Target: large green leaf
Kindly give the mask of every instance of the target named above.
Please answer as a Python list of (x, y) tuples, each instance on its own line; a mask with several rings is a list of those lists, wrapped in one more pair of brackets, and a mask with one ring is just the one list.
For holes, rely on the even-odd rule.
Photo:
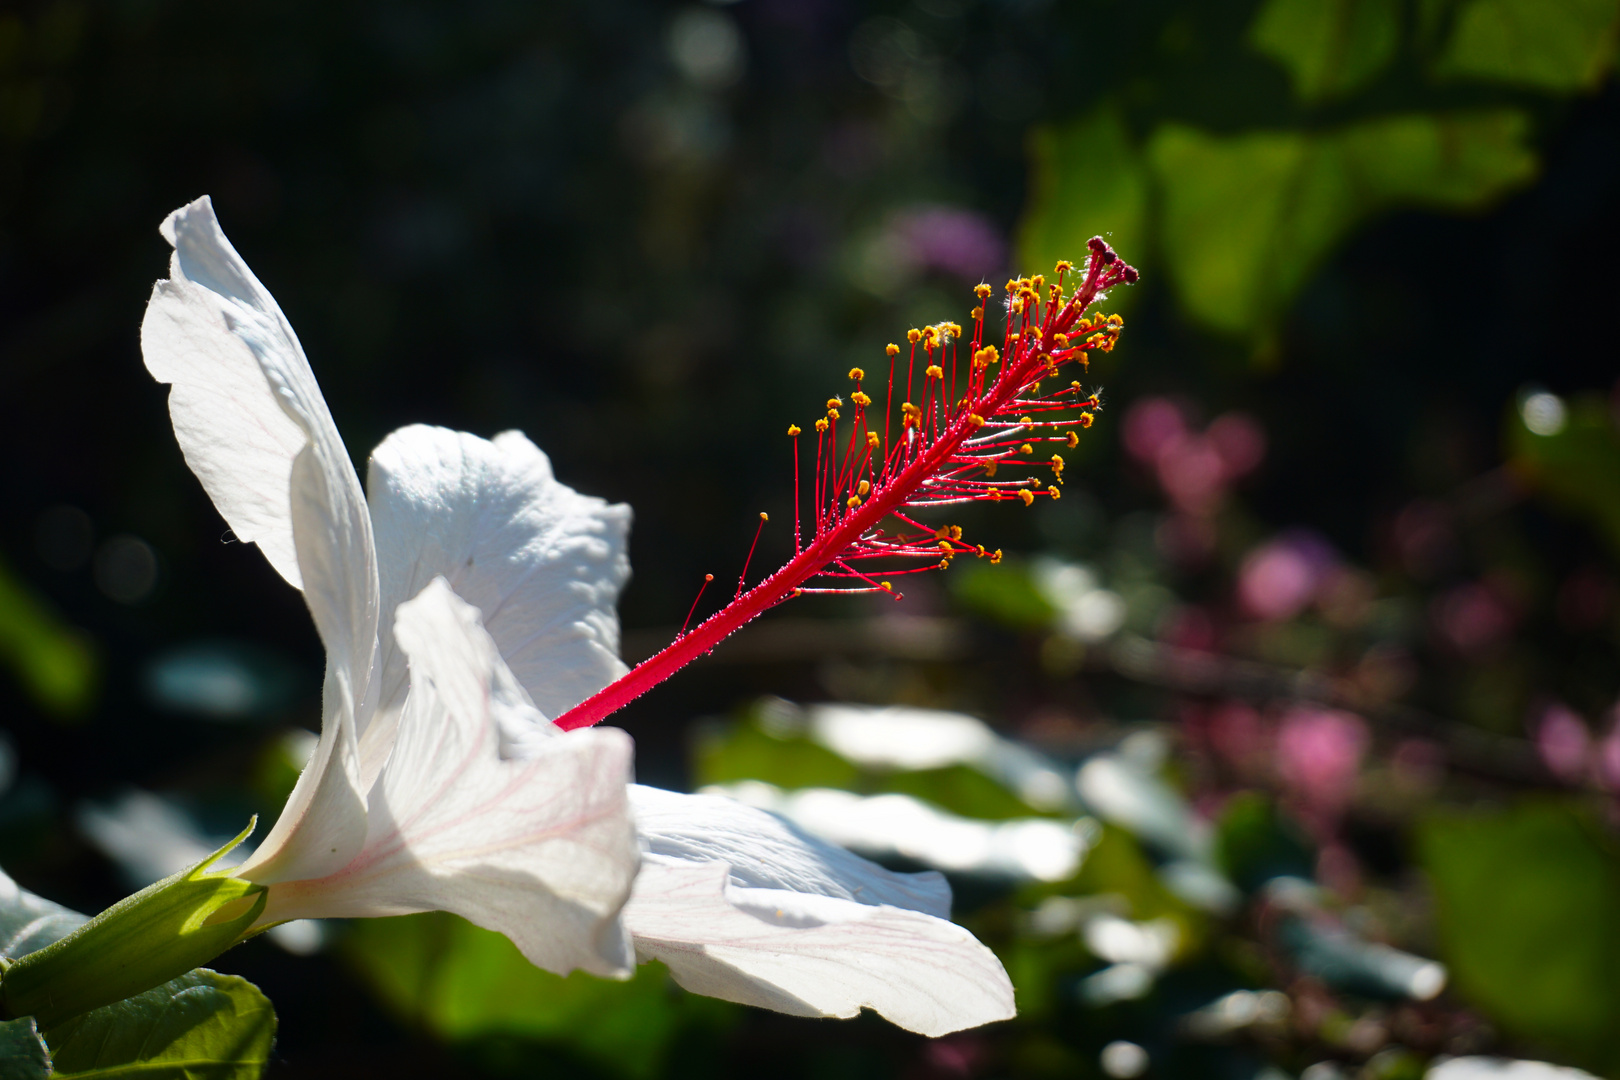
[(1414, 114), (1365, 121), (1327, 132), (1279, 131), (1222, 136), (1171, 123), (1158, 129), (1147, 150), (1163, 195), (1162, 246), (1183, 305), (1196, 319), (1217, 330), (1249, 335), (1269, 329), (1313, 269), (1353, 227), (1379, 212), (1407, 204), (1461, 212), (1478, 208), (1533, 177), (1538, 164), (1525, 142), (1527, 118), (1514, 110), (1442, 115)]
[(1479, 813), (1437, 812), (1426, 821), (1419, 834), (1419, 859), (1434, 888), (1442, 953), (1459, 991), (1514, 1034), (1588, 1057), (1589, 1062), (1610, 1070), (1620, 1065), (1620, 1046), (1613, 1038), (1614, 1018), (1620, 1015), (1620, 893), (1620, 861), (1605, 830), (1570, 807), (1546, 803), (1526, 803), (1515, 808)]
[(1312, 103), (1346, 95), (1369, 82), (1394, 59), (1400, 40), (1400, 6), (1397, 0), (1267, 0), (1250, 29), (1250, 42), (1257, 50), (1281, 63), (1290, 75), (1297, 98)]
[(565, 979), (532, 966), (505, 937), (441, 912), (395, 918), (362, 920), (350, 926), (343, 951), (388, 1006), (407, 1023), (425, 1027), (447, 1041), (464, 1043), (505, 1035), (557, 1045), (601, 1068), (632, 1078), (657, 1074), (676, 1030), (696, 1012), (706, 1015), (727, 1007), (675, 992), (662, 965), (644, 965), (629, 982), (615, 982), (576, 972)]
[(25, 1017), (14, 1021), (0, 1022), (0, 1075), (9, 1080), (45, 1080), (51, 1073), (48, 1051), (32, 1017)]
[[(1047, 273), (1061, 259), (1077, 261), (1085, 256), (1087, 239), (1102, 234), (1127, 260), (1139, 266), (1145, 258), (1145, 233), (1148, 190), (1146, 171), (1117, 107), (1106, 106), (1070, 124), (1036, 129), (1031, 136), (1032, 184), (1030, 207), (1023, 220), (1019, 237), (1019, 256), (1025, 273)], [(1126, 290), (1113, 294), (1122, 300), (1131, 292)]]
[(1594, 89), (1604, 80), (1613, 65), (1620, 28), (1620, 5), (1614, 0), (1470, 0), (1455, 13), (1452, 33), (1435, 65), (1438, 75), (1477, 78), (1559, 93)]
[(79, 1077), (113, 1080), (138, 1077), (147, 1080), (249, 1080), (260, 1076), (269, 1059), (277, 1021), (270, 1003), (254, 985), (243, 979), (198, 968), (158, 988), (48, 1028), (44, 1035), (52, 1050), (53, 1076), (62, 1080)]
[(56, 714), (70, 717), (82, 713), (89, 705), (95, 690), (96, 662), (87, 637), (64, 624), (48, 604), (16, 581), (4, 563), (0, 563), (0, 661), (10, 667), (38, 704)]
[(1620, 436), (1604, 398), (1594, 394), (1570, 402), (1567, 419), (1556, 431), (1533, 433), (1516, 410), (1509, 416), (1506, 439), (1510, 461), (1515, 472), (1552, 500), (1588, 518), (1620, 554)]

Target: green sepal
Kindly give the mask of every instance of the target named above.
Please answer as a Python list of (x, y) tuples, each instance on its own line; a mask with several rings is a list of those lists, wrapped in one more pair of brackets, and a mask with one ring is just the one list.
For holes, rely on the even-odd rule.
[(151, 989), (206, 963), (241, 940), (265, 907), (265, 887), (225, 873), (208, 873), (209, 867), (250, 835), (256, 824), (256, 817), (241, 834), (195, 865), (119, 901), (64, 938), (7, 966), (0, 976), (0, 1019), (33, 1015), (44, 1030), (68, 1018)]

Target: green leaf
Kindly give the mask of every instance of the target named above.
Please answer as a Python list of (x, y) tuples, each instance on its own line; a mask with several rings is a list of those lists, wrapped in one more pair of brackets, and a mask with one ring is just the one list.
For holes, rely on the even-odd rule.
[(1524, 142), (1528, 119), (1520, 112), (1507, 110), (1447, 115), (1412, 114), (1362, 122), (1319, 134), (1289, 131), (1220, 136), (1172, 123), (1158, 129), (1147, 152), (1163, 193), (1163, 249), (1184, 308), (1208, 327), (1235, 334), (1262, 334), (1269, 330), (1323, 258), (1356, 226), (1373, 215), (1404, 204), (1454, 211), (1474, 210), (1534, 177), (1537, 160)]
[(1605, 1070), (1620, 1066), (1613, 1034), (1614, 1018), (1620, 1014), (1620, 927), (1614, 915), (1620, 908), (1620, 862), (1604, 829), (1568, 806), (1528, 802), (1511, 809), (1477, 813), (1437, 812), (1424, 823), (1419, 834), (1419, 859), (1434, 888), (1442, 956), (1452, 972), (1456, 989), (1508, 1030), (1521, 1037), (1559, 1047)]
[(1489, 80), (1561, 94), (1593, 90), (1603, 82), (1612, 67), (1620, 34), (1620, 5), (1613, 0), (1471, 0), (1456, 13), (1451, 36), (1435, 65), (1436, 75)]
[(14, 960), (52, 944), (83, 926), (89, 919), (85, 916), (47, 900), (21, 888), (4, 872), (0, 870), (0, 959)]
[[(1032, 184), (1029, 209), (1021, 223), (1018, 254), (1027, 273), (1047, 273), (1061, 258), (1077, 262), (1085, 257), (1087, 239), (1102, 234), (1126, 259), (1139, 267), (1145, 256), (1145, 233), (1148, 190), (1146, 170), (1118, 109), (1110, 104), (1070, 124), (1035, 129), (1031, 136)], [(1112, 294), (1123, 299), (1130, 290)]]
[(0, 1023), (0, 1075), (10, 1080), (46, 1080), (51, 1074), (48, 1050), (32, 1016)]
[(1595, 393), (1569, 402), (1567, 421), (1556, 431), (1544, 435), (1531, 432), (1516, 409), (1509, 415), (1506, 438), (1510, 463), (1515, 473), (1550, 499), (1589, 519), (1620, 554), (1620, 437), (1606, 401)]
[(96, 687), (96, 661), (89, 641), (83, 633), (65, 625), (46, 603), (17, 581), (0, 561), (0, 662), (9, 666), (41, 707), (66, 718), (80, 715), (90, 706)]
[(806, 787), (830, 787), (851, 790), (857, 788), (860, 772), (857, 767), (832, 751), (802, 736), (792, 735), (781, 736), (767, 732), (750, 721), (716, 726), (700, 733), (693, 747), (693, 780), (697, 786), (726, 783), (749, 779), (761, 780), (789, 790)]
[(1370, 82), (1395, 57), (1400, 37), (1400, 12), (1397, 0), (1268, 0), (1251, 27), (1249, 40), (1256, 50), (1280, 62), (1290, 75), (1296, 96), (1303, 102), (1313, 103), (1342, 97)]
[(149, 1080), (253, 1080), (261, 1075), (269, 1059), (277, 1022), (271, 1004), (254, 985), (238, 977), (199, 968), (160, 987), (55, 1025), (44, 1033), (51, 1050), (55, 1078), (93, 1077), (102, 1080), (138, 1077)]
[(1024, 630), (1046, 629), (1053, 624), (1058, 612), (1038, 584), (1027, 565), (1009, 561), (995, 565), (975, 560), (949, 574), (948, 586), (954, 599), (971, 612), (1013, 629)]
[(505, 937), (439, 911), (423, 915), (362, 920), (350, 925), (342, 952), (390, 1008), (408, 1025), (426, 1027), (444, 1040), (467, 1043), (497, 1035), (517, 1036), (567, 1047), (584, 1060), (629, 1078), (657, 1075), (676, 1030), (693, 1018), (731, 1014), (725, 1006), (675, 992), (662, 965), (643, 965), (628, 982), (615, 982), (576, 972), (565, 979), (532, 966)]

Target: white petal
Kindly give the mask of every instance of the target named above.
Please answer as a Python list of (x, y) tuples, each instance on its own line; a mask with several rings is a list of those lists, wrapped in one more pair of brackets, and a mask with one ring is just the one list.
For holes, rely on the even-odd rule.
[[(511, 669), (542, 712), (552, 719), (602, 688), (627, 670), (618, 658), (619, 628), (614, 604), (630, 573), (626, 551), (630, 508), (580, 494), (555, 480), (547, 457), (519, 432), (506, 432), (492, 441), (447, 429), (417, 425), (395, 431), (373, 452), (367, 480), (378, 543), (385, 611), (415, 594), (436, 576), (445, 576), (456, 593), (483, 612), (484, 623)], [(381, 701), (398, 702), (405, 686), (404, 659), (385, 640)]]
[[(478, 614), (438, 579), (398, 610), (395, 633), (410, 662), (412, 686), (398, 722), (397, 739), (371, 798), (371, 829), (362, 852), (341, 871), (321, 880), (288, 883), (271, 889), (263, 922), (303, 917), (372, 916), (445, 909), (508, 936), (533, 963), (561, 974), (580, 967), (599, 974), (625, 974), (632, 954), (617, 918), (640, 859), (626, 795), (632, 749), (628, 736), (615, 729), (597, 729), (544, 740), (526, 759), (502, 758), (498, 710), (530, 708), (499, 691), (506, 674), (495, 644), (478, 623)], [(537, 725), (538, 715), (516, 718)]]
[(779, 889), (871, 904), (884, 904), (918, 911), (948, 920), (952, 893), (943, 876), (936, 872), (905, 874), (893, 872), (806, 832), (778, 816), (719, 795), (687, 795), (634, 784), (630, 798), (642, 844), (651, 856), (697, 863), (721, 862), (729, 865), (732, 885), (747, 888)]
[(142, 326), (142, 346), (146, 366), (157, 381), (172, 384), (169, 403), (176, 435), (187, 461), (238, 539), (258, 544), (275, 569), (295, 587), (301, 584), (292, 533), (289, 485), (293, 460), (308, 442), (305, 430), (280, 408), (247, 339), (235, 332), (239, 321), (257, 321), (261, 347), (283, 351), (291, 364), (309, 370), (298, 341), (274, 300), (239, 257), (221, 231), (207, 196), (169, 215), (161, 230), (174, 249), (169, 278), (156, 283)]
[(370, 677), (376, 648), (377, 586), (369, 514), (354, 470), (295, 335), (277, 305), (225, 238), (206, 197), (170, 214), (161, 232), (175, 246), (170, 280), (157, 284), (143, 328), (143, 351), (153, 376), (172, 383), (171, 414), (188, 461), (240, 538), (258, 541), (280, 573), (302, 588), (328, 653), (321, 743), (273, 830), (243, 870), (262, 882), (320, 875), (348, 862), (365, 838), (365, 800), (360, 788), (355, 713), (369, 708)]
[(726, 863), (685, 863), (648, 858), (623, 917), (634, 938), (638, 955), (666, 963), (679, 984), (694, 992), (796, 1015), (849, 1017), (868, 1006), (908, 1030), (935, 1037), (1015, 1015), (1012, 985), (996, 956), (960, 926), (917, 911), (781, 890), (736, 887)]

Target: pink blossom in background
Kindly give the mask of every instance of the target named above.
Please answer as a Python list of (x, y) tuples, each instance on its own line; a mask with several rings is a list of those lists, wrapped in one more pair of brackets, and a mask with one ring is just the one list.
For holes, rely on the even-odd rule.
[(1251, 472), (1262, 463), (1266, 448), (1266, 439), (1263, 429), (1253, 417), (1241, 412), (1229, 412), (1218, 417), (1209, 425), (1206, 434), (1222, 461), (1225, 478), (1229, 483)]
[(1489, 586), (1479, 583), (1468, 583), (1454, 588), (1436, 600), (1431, 609), (1432, 620), (1443, 642), (1460, 654), (1471, 656), (1484, 652), (1507, 637), (1513, 626), (1514, 618), (1506, 603)]
[(1449, 511), (1441, 504), (1425, 500), (1414, 500), (1403, 508), (1393, 523), (1390, 538), (1406, 571), (1415, 578), (1424, 579), (1431, 577), (1447, 566), (1455, 555), (1456, 538)]
[(1568, 783), (1577, 783), (1584, 779), (1591, 750), (1591, 735), (1583, 719), (1562, 703), (1554, 703), (1543, 711), (1534, 731), (1534, 739), (1541, 761), (1553, 775)]
[(1607, 790), (1620, 793), (1620, 719), (1610, 723), (1608, 731), (1598, 746), (1594, 764), (1598, 782)]
[(1211, 712), (1206, 722), (1209, 742), (1218, 754), (1231, 765), (1241, 771), (1248, 771), (1260, 763), (1269, 747), (1269, 736), (1260, 714), (1249, 704), (1237, 701), (1228, 701), (1216, 706)]
[(1233, 412), (1218, 417), (1202, 433), (1191, 429), (1185, 408), (1169, 398), (1152, 397), (1139, 400), (1127, 413), (1123, 422), (1123, 441), (1128, 454), (1152, 468), (1157, 481), (1174, 506), (1185, 514), (1208, 515), (1215, 510), (1233, 482), (1257, 467), (1264, 455), (1265, 437), (1257, 421), (1246, 414)]
[(1367, 725), (1360, 717), (1348, 712), (1306, 706), (1294, 709), (1285, 715), (1276, 734), (1275, 763), (1279, 779), (1311, 808), (1324, 816), (1338, 816), (1354, 794), (1361, 762), (1370, 741)]
[(1243, 609), (1251, 615), (1269, 621), (1286, 620), (1298, 614), (1316, 597), (1319, 588), (1338, 565), (1338, 557), (1329, 544), (1317, 534), (1304, 530), (1292, 530), (1250, 551), (1239, 570), (1238, 598)]
[(970, 210), (941, 205), (924, 205), (897, 212), (888, 223), (885, 235), (893, 240), (900, 258), (913, 273), (939, 272), (965, 279), (980, 280), (996, 272), (1006, 264), (1006, 250), (1001, 234), (987, 217)]
[(1128, 409), (1122, 422), (1122, 439), (1128, 453), (1142, 463), (1151, 466), (1156, 464), (1160, 451), (1171, 442), (1184, 437), (1188, 431), (1181, 407), (1166, 397), (1146, 397), (1138, 400)]

